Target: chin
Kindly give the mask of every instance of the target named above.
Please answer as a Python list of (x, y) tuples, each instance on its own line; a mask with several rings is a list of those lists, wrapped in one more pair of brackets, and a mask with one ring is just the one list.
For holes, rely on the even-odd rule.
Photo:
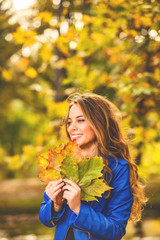
[(76, 141), (76, 143), (77, 143), (79, 148), (81, 148), (83, 145), (83, 143)]
[(83, 144), (81, 140), (80, 139), (76, 139), (78, 140), (75, 140), (79, 147), (81, 147)]
[(76, 140), (76, 142), (78, 145), (78, 147), (81, 147), (82, 144), (77, 142)]

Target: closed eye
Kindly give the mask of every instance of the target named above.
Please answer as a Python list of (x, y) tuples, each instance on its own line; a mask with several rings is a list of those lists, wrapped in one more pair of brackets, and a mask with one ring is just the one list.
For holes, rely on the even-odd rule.
[(79, 119), (78, 122), (81, 122), (79, 123), (86, 121), (83, 119)]
[(71, 121), (68, 121), (67, 124), (69, 127), (71, 125)]
[[(78, 124), (79, 123), (81, 123), (85, 122), (85, 119), (77, 119)], [(67, 124), (67, 126), (70, 126), (72, 123), (72, 121), (68, 121)]]

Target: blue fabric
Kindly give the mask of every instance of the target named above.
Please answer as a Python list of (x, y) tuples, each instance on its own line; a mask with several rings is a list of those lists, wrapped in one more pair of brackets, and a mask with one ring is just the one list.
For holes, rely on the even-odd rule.
[[(109, 185), (113, 188), (110, 196), (107, 200), (104, 193), (101, 198), (98, 197), (99, 202), (95, 201), (89, 202), (82, 201), (80, 209), (78, 216), (71, 210), (67, 204), (64, 204), (61, 212), (56, 216), (52, 216), (52, 202), (50, 198), (44, 192), (44, 201), (41, 205), (39, 216), (42, 223), (48, 227), (57, 226), (56, 229), (54, 240), (64, 240), (69, 226), (72, 226), (74, 230), (75, 240), (90, 240), (88, 239), (97, 240), (118, 240), (122, 238), (125, 234), (125, 229), (131, 212), (131, 208), (133, 203), (133, 196), (131, 193), (129, 179), (129, 167), (127, 162), (122, 159), (118, 159), (118, 163), (113, 157), (110, 156), (109, 167), (112, 171), (112, 179)], [(108, 178), (108, 174), (106, 174), (106, 178)]]

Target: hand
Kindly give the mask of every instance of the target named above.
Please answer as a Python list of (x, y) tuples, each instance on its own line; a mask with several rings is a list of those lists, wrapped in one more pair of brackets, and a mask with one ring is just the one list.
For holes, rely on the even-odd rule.
[(77, 184), (71, 180), (65, 179), (62, 180), (66, 183), (68, 184), (62, 187), (63, 192), (64, 190), (63, 194), (63, 198), (67, 200), (68, 202), (68, 204), (70, 208), (74, 213), (78, 215), (80, 209), (81, 203), (80, 197), (81, 193), (81, 190)]
[(64, 183), (62, 179), (61, 179), (57, 181), (53, 181), (49, 182), (46, 188), (46, 193), (49, 198), (54, 202), (54, 209), (57, 213), (58, 212), (60, 211), (62, 207), (63, 201), (62, 194), (63, 196), (62, 189), (63, 185), (64, 187)]

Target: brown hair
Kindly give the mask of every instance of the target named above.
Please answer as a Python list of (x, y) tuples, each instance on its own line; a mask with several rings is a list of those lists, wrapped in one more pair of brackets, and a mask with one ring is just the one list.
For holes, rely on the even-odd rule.
[[(109, 155), (113, 156), (115, 159), (122, 158), (128, 162), (130, 171), (130, 180), (131, 190), (134, 196), (134, 200), (131, 211), (130, 220), (137, 221), (141, 220), (141, 214), (142, 206), (146, 201), (144, 190), (144, 186), (140, 184), (139, 180), (138, 171), (136, 164), (131, 160), (131, 158), (127, 141), (123, 137), (119, 124), (120, 112), (115, 105), (105, 98), (99, 95), (91, 93), (80, 94), (76, 93), (69, 97), (70, 105), (69, 104), (68, 115), (70, 109), (73, 104), (79, 104), (83, 112), (84, 116), (94, 131), (96, 136), (97, 140), (98, 151), (100, 156), (105, 156), (108, 158), (104, 158), (105, 164), (104, 172), (103, 173), (103, 177), (105, 176), (106, 172), (110, 173), (112, 178), (111, 168), (110, 170), (108, 166), (109, 160)], [(66, 131), (69, 138), (69, 135), (67, 129), (67, 120), (66, 122)]]

